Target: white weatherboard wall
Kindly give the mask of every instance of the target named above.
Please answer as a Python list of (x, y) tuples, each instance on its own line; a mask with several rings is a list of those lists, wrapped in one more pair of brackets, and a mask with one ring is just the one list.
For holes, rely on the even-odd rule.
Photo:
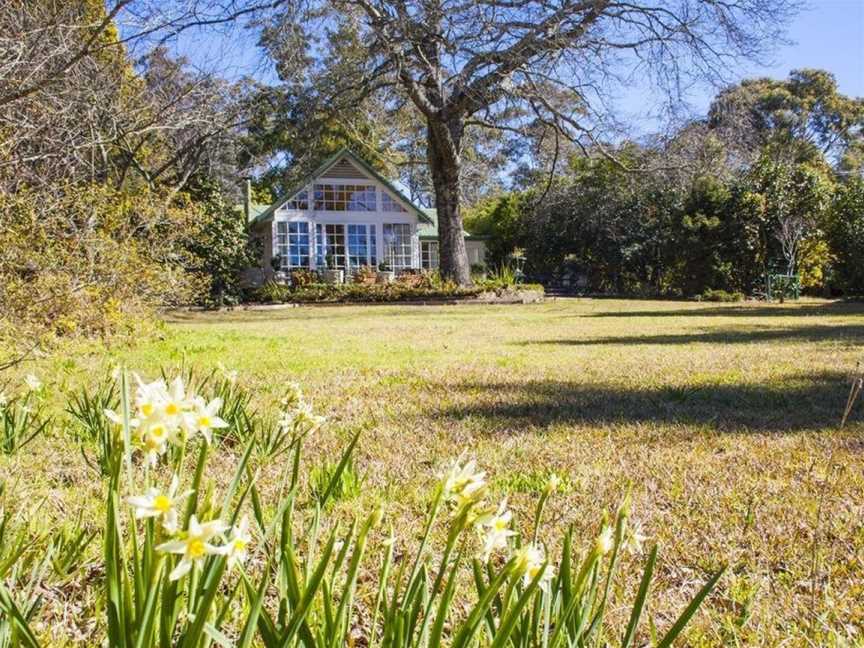
[[(402, 223), (411, 225), (411, 267), (420, 268), (420, 260), (418, 230), (418, 220), (412, 208), (397, 196), (385, 188), (383, 184), (368, 175), (345, 158), (342, 158), (296, 193), (307, 192), (308, 202), (308, 209), (296, 209), (291, 207), (291, 199), (276, 210), (271, 225), (271, 253), (274, 257), (278, 252), (278, 222), (308, 222), (310, 233), (310, 268), (317, 268), (324, 261), (316, 259), (315, 224), (370, 224), (375, 225), (377, 255), (379, 263), (386, 258), (386, 252), (383, 234), (383, 224)], [(327, 211), (314, 209), (314, 186), (317, 181), (335, 185), (374, 185), (376, 190), (376, 211)], [(407, 211), (401, 212), (384, 212), (382, 196), (385, 192)]]

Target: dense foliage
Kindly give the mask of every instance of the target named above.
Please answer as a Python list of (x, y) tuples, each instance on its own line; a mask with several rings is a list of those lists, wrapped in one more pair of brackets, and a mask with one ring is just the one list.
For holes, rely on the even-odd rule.
[(560, 281), (585, 292), (649, 295), (696, 296), (709, 289), (754, 294), (764, 293), (767, 274), (800, 275), (802, 289), (815, 293), (864, 293), (861, 271), (861, 169), (856, 157), (863, 138), (864, 102), (839, 95), (831, 74), (809, 70), (794, 73), (788, 82), (749, 81), (718, 95), (707, 121), (688, 124), (667, 141), (640, 144), (625, 142), (611, 154), (571, 158), (566, 171), (551, 178), (536, 175), (519, 191), (492, 198), (475, 208), (467, 220), (470, 230), (490, 237), (489, 251), (494, 264), (506, 263), (514, 249), (525, 249), (528, 273), (551, 282)]
[(157, 309), (184, 303), (222, 301), (238, 293), (237, 272), (248, 263), (245, 220), (236, 208), (236, 124), (242, 108), (243, 89), (194, 70), (184, 60), (172, 58), (164, 47), (151, 47), (143, 57), (130, 54), (115, 22), (119, 12), (129, 1), (115, 4), (109, 16), (105, 3), (92, 0), (64, 1), (6, 2), (0, 8), (0, 226), (0, 349), (12, 351), (11, 358), (0, 357), (0, 366), (60, 336), (107, 336), (142, 327)]

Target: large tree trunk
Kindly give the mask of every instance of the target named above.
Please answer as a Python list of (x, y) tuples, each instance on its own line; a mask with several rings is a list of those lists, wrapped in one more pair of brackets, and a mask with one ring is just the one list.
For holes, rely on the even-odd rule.
[(468, 286), (472, 283), (468, 258), (463, 233), (463, 226), (460, 207), (460, 146), (464, 126), (459, 119), (449, 123), (437, 122), (430, 119), (427, 123), (427, 153), (429, 166), (434, 186), (438, 220), (440, 263), (440, 272), (442, 277), (453, 281), (462, 286)]

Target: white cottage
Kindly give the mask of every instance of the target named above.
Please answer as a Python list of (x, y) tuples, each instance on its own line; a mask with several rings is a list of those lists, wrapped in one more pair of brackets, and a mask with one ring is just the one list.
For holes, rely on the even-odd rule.
[[(245, 210), (253, 232), (263, 243), (263, 256), (259, 281), (272, 275), (274, 266), (286, 272), (300, 268), (319, 270), (326, 267), (345, 270), (348, 275), (362, 266), (377, 267), (383, 262), (396, 272), (423, 269), (432, 270), (438, 268), (437, 210), (419, 207), (355, 153), (345, 148), (329, 158), (289, 193), (288, 198), (273, 205), (255, 205), (247, 198)], [(465, 233), (470, 264), (482, 266), (485, 262), (485, 245), (482, 239)]]

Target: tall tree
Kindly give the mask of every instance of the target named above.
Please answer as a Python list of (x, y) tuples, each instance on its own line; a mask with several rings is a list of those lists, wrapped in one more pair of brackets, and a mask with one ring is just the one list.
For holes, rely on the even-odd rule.
[(761, 147), (770, 144), (775, 152), (793, 163), (818, 161), (825, 158), (847, 171), (860, 172), (860, 151), (864, 145), (864, 98), (849, 97), (840, 93), (833, 75), (825, 70), (804, 69), (792, 71), (787, 81), (765, 78), (749, 79), (725, 89), (713, 100), (709, 110), (709, 126), (722, 135), (725, 141), (739, 149), (749, 149), (751, 161), (755, 161)]
[(471, 282), (462, 232), (460, 186), (466, 130), (471, 125), (515, 131), (540, 121), (559, 134), (581, 142), (592, 142), (603, 126), (610, 79), (622, 79), (623, 73), (638, 69), (674, 94), (694, 77), (718, 77), (735, 59), (760, 56), (781, 37), (786, 18), (797, 8), (798, 0), (674, 0), (667, 2), (600, 0), (391, 0), (289, 0), (281, 8), (286, 31), (302, 24), (310, 61), (323, 41), (314, 34), (325, 34), (346, 17), (354, 22), (364, 51), (363, 64), (336, 77), (314, 64), (307, 73), (330, 80), (329, 86), (319, 85), (333, 100), (354, 104), (374, 92), (396, 92), (407, 97), (425, 121), (428, 161), (438, 210), (442, 273), (464, 285)]

